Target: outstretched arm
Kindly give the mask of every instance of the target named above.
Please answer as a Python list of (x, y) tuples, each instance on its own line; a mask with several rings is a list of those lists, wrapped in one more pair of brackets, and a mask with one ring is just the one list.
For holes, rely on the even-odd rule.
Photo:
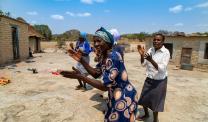
[(89, 74), (93, 76), (94, 78), (98, 78), (102, 73), (101, 69), (97, 68), (95, 68), (91, 67), (88, 63), (83, 60), (80, 52), (79, 51), (77, 52), (73, 50), (69, 49), (68, 52), (69, 52), (69, 56), (70, 56), (74, 59), (82, 64)]
[[(79, 72), (75, 71), (65, 71), (60, 73), (63, 77), (75, 79), (79, 79), (82, 80), (82, 81), (87, 83), (98, 89), (103, 91), (107, 91), (109, 89), (107, 87), (103, 85), (101, 81), (89, 78), (80, 74)], [(73, 70), (77, 70), (75, 69), (73, 68)]]
[(81, 58), (80, 63), (82, 64), (89, 74), (95, 78), (98, 78), (102, 73), (101, 69), (99, 68), (94, 68), (92, 67)]
[(107, 91), (109, 89), (107, 87), (103, 85), (101, 81), (93, 79), (87, 78), (89, 77), (81, 76), (81, 78), (80, 78), (82, 81), (87, 83), (98, 89), (103, 91)]

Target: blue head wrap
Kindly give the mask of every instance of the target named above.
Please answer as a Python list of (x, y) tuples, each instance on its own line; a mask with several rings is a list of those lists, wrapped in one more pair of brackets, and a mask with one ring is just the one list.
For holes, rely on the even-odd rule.
[(80, 36), (86, 40), (87, 36), (87, 33), (85, 32), (80, 32)]
[(95, 36), (97, 36), (101, 38), (106, 42), (112, 45), (114, 45), (114, 38), (112, 34), (105, 29), (105, 28), (102, 27), (95, 32)]

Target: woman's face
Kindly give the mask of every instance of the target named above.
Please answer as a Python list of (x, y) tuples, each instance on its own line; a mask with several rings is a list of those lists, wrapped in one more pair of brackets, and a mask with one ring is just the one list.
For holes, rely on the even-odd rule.
[(95, 36), (93, 37), (94, 43), (94, 47), (96, 51), (97, 55), (103, 55), (106, 51), (110, 49), (107, 43), (101, 38), (99, 37)]
[(79, 39), (79, 41), (83, 42), (84, 40), (84, 38), (80, 36)]

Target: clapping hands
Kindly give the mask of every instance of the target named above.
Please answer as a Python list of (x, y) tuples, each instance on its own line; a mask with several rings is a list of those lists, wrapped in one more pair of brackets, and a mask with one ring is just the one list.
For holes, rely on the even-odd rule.
[(144, 46), (138, 45), (137, 48), (140, 55), (144, 57), (144, 59), (145, 59), (149, 61), (153, 60), (152, 59), (152, 56), (148, 53), (146, 52)]
[(137, 44), (137, 49), (140, 55), (143, 56), (145, 55), (145, 50), (144, 46), (138, 45)]

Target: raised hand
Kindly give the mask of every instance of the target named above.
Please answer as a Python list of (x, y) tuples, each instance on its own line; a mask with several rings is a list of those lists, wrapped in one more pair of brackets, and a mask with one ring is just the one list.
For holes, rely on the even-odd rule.
[(74, 50), (74, 46), (73, 43), (70, 43), (69, 45), (72, 50)]
[(148, 53), (147, 52), (144, 56), (145, 59), (149, 61), (153, 60), (152, 59), (152, 56)]
[(80, 62), (82, 55), (82, 53), (78, 51), (78, 52), (75, 51), (71, 49), (68, 50), (69, 56), (70, 56), (75, 60), (79, 62)]
[(145, 54), (145, 50), (144, 46), (138, 45), (137, 44), (137, 49), (140, 54), (140, 55), (144, 56)]

